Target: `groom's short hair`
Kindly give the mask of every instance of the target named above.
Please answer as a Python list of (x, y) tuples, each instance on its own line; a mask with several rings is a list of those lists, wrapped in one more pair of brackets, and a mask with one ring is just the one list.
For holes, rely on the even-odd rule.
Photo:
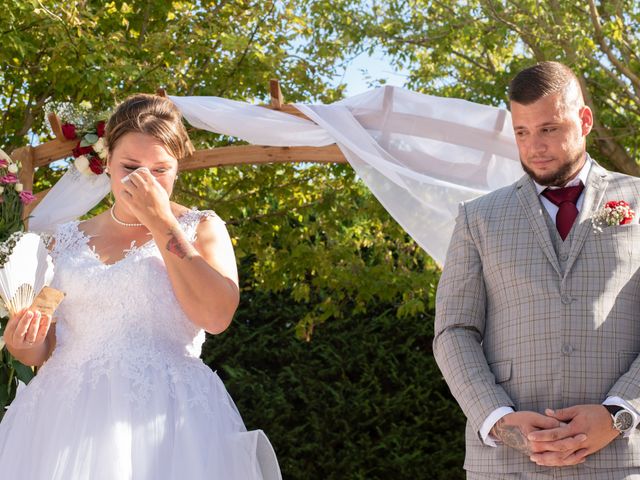
[(509, 87), (509, 100), (524, 105), (529, 105), (544, 97), (551, 95), (563, 90), (572, 83), (580, 90), (580, 85), (576, 76), (572, 70), (564, 64), (553, 61), (541, 62), (518, 73), (511, 81)]

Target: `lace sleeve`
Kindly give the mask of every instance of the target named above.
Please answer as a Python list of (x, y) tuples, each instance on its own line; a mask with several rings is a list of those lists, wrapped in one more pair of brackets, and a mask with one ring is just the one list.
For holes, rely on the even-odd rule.
[(72, 221), (57, 226), (54, 235), (49, 235), (45, 241), (49, 249), (50, 247), (50, 254), (54, 261), (62, 254), (62, 252), (70, 250), (77, 243), (79, 236), (77, 226), (78, 221)]
[(184, 214), (180, 219), (188, 238), (191, 243), (195, 242), (197, 235), (197, 226), (203, 221), (210, 219), (214, 221), (218, 221), (225, 225), (225, 223), (213, 210), (206, 210), (200, 211), (194, 209)]

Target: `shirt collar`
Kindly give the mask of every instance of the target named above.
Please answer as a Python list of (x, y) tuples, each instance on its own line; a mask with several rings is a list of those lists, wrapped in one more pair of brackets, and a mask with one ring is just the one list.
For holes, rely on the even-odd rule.
[[(575, 177), (565, 185), (565, 187), (576, 186), (582, 181), (583, 184), (586, 185), (589, 172), (592, 165), (593, 161), (589, 155), (586, 155), (586, 160), (584, 165), (576, 177)], [(546, 188), (553, 189), (562, 188), (560, 187), (549, 187), (540, 185), (534, 181), (535, 187), (539, 196)]]

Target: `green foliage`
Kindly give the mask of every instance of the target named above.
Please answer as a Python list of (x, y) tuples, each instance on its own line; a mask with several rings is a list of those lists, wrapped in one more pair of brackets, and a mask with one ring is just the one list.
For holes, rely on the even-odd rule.
[[(29, 367), (24, 365), (18, 361), (10, 354), (6, 348), (0, 349), (0, 420), (4, 415), (5, 409), (11, 402), (14, 398), (20, 381), (26, 384), (34, 377), (34, 371)], [(2, 334), (6, 325), (7, 317), (2, 319), (0, 330), (0, 334)]]
[(7, 151), (27, 143), (29, 133), (42, 136), (47, 134), (43, 113), (46, 103), (67, 101), (77, 104), (88, 101), (96, 110), (106, 110), (130, 93), (153, 92), (162, 85), (170, 95), (213, 95), (244, 99), (267, 98), (269, 78), (280, 78), (289, 100), (317, 97), (324, 101), (337, 99), (341, 90), (326, 87), (326, 80), (335, 70), (335, 58), (343, 52), (328, 39), (313, 38), (314, 46), (309, 46), (309, 11), (293, 0), (281, 2), (215, 1), (92, 1), (71, 3), (54, 0), (10, 0), (3, 4), (3, 14), (0, 18), (0, 108), (2, 112), (0, 146)]
[(248, 429), (263, 428), (274, 445), (285, 478), (293, 480), (334, 479), (463, 479), (464, 417), (451, 397), (432, 356), (433, 312), (398, 319), (393, 313), (395, 307), (379, 302), (365, 314), (350, 314), (348, 321), (330, 322), (318, 327), (311, 342), (297, 341), (292, 334), (297, 319), (304, 314), (305, 306), (292, 304), (287, 291), (269, 295), (261, 291), (245, 292), (235, 321), (226, 333), (206, 340), (203, 357), (212, 368), (216, 369), (236, 402)]
[(347, 319), (354, 315), (363, 314), (379, 302), (392, 305), (397, 316), (423, 314), (432, 302), (438, 275), (436, 265), (393, 220), (347, 166), (296, 166), (269, 165), (207, 170), (185, 175), (178, 185), (178, 197), (183, 203), (216, 210), (228, 223), (239, 261), (247, 267), (246, 289), (277, 293), (287, 291), (288, 302), (304, 306), (304, 312), (295, 324), (298, 337), (309, 339), (315, 326), (329, 319)]
[[(22, 184), (8, 182), (0, 186), (0, 268), (4, 266), (21, 236), (24, 229), (23, 214), (23, 204), (17, 186), (22, 190)], [(23, 365), (14, 358), (8, 351), (4, 350), (4, 341), (3, 336), (9, 317), (4, 302), (0, 301), (0, 342), (2, 346), (0, 350), (0, 419), (4, 415), (5, 407), (12, 401), (16, 394), (19, 380), (27, 384), (33, 376), (32, 369)], [(0, 176), (4, 178), (13, 170), (17, 173), (19, 165), (3, 160), (4, 164), (0, 165)]]
[(23, 222), (21, 217), (23, 209), (22, 203), (18, 194), (12, 184), (2, 188), (6, 190), (0, 194), (0, 242), (6, 241), (12, 233), (22, 231), (24, 227)]

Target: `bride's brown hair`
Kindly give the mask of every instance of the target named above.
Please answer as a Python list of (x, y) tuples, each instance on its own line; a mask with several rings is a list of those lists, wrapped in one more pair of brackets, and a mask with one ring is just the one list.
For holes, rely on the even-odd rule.
[(179, 160), (194, 152), (182, 121), (182, 115), (178, 108), (168, 98), (149, 94), (137, 94), (126, 98), (116, 109), (107, 122), (105, 138), (108, 150), (112, 152), (121, 138), (128, 133), (141, 133), (150, 135), (162, 143), (170, 154)]

